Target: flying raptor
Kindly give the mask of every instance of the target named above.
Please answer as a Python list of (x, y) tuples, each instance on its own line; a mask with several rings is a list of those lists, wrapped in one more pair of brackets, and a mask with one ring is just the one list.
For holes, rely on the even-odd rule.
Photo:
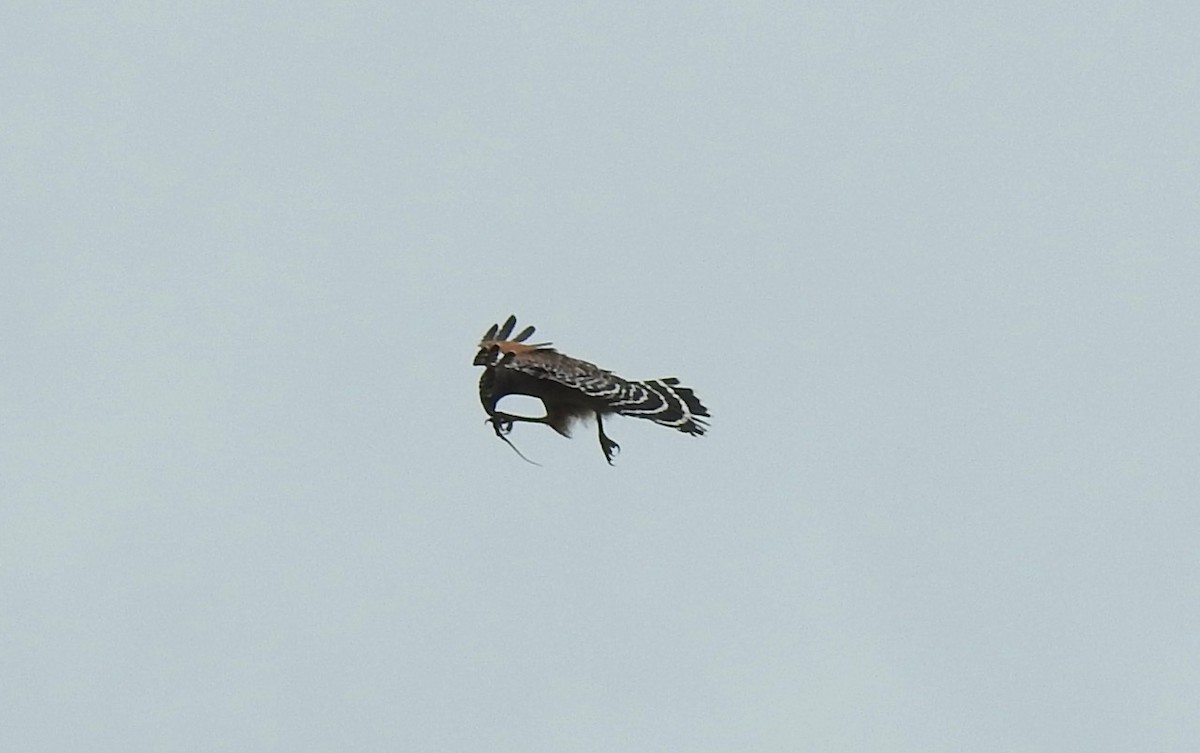
[[(615, 414), (647, 419), (690, 435), (704, 435), (710, 413), (689, 388), (679, 386), (679, 380), (674, 378), (640, 381), (627, 380), (588, 362), (566, 356), (551, 347), (551, 343), (526, 344), (536, 329), (530, 325), (513, 337), (517, 319), (511, 315), (502, 325), (492, 324), (480, 342), (473, 364), (485, 367), (479, 382), (480, 399), (497, 436), (510, 443), (507, 436), (518, 422), (546, 424), (568, 438), (573, 424), (595, 417), (602, 452), (610, 465), (619, 445), (604, 433), (603, 416)], [(524, 417), (497, 411), (497, 403), (506, 395), (526, 395), (541, 399), (547, 413), (541, 417)]]

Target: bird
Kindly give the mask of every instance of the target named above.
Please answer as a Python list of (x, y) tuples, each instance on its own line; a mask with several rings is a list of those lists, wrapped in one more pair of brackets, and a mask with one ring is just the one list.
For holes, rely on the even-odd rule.
[[(603, 418), (612, 414), (643, 418), (694, 436), (704, 435), (708, 428), (709, 411), (689, 388), (680, 386), (677, 377), (640, 381), (627, 380), (589, 362), (567, 356), (546, 343), (530, 344), (526, 342), (536, 331), (531, 325), (512, 337), (517, 321), (515, 316), (510, 316), (502, 325), (492, 324), (480, 341), (473, 365), (485, 367), (479, 381), (479, 397), (495, 433), (521, 454), (507, 437), (515, 423), (547, 424), (563, 437), (570, 437), (573, 425), (594, 417), (597, 425), (599, 442), (606, 461), (611, 465), (621, 446), (605, 434)], [(525, 395), (540, 399), (546, 414), (540, 417), (517, 416), (497, 410), (497, 403), (507, 395)]]

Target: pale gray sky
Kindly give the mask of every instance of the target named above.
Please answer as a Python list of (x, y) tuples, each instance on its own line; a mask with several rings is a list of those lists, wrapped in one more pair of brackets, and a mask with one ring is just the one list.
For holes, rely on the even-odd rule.
[[(1200, 743), (1200, 304), (1200, 12), (1193, 3), (908, 3), (384, 3), (16, 4), (0, 24), (3, 372), (0, 390), (0, 749), (8, 751), (1046, 751), (1194, 751)], [(544, 468), (524, 464), (484, 426), (471, 359), (484, 328), (513, 312), (563, 349), (632, 378), (679, 375), (713, 409), (712, 434), (698, 440), (630, 419), (611, 423), (624, 453), (608, 468), (590, 431), (568, 442), (543, 427), (519, 426), (512, 438)]]

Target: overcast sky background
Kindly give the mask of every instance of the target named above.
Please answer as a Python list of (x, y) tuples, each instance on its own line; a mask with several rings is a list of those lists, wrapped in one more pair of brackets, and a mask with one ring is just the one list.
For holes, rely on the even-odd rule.
[[(1193, 3), (890, 3), (199, 3), (16, 4), (2, 14), (0, 296), (3, 332), (0, 420), (0, 749), (8, 751), (1195, 751), (1200, 743), (1200, 304), (1200, 12)], [(626, 418), (608, 427), (624, 450), (610, 469), (589, 429), (570, 442), (539, 426), (518, 426), (512, 439), (543, 468), (523, 463), (484, 426), (471, 360), (480, 334), (512, 312), (562, 349), (631, 378), (679, 376), (712, 408), (712, 432), (699, 440)]]

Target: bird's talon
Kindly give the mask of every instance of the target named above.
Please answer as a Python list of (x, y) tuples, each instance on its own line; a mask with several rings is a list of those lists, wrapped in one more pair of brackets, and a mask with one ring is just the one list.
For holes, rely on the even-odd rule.
[(497, 436), (502, 436), (511, 432), (514, 425), (514, 421), (498, 416), (490, 416), (484, 421), (493, 425), (494, 430)]
[(615, 454), (619, 454), (620, 450), (620, 445), (614, 441), (606, 438), (602, 443), (602, 449), (607, 462), (611, 465), (613, 465), (613, 459)]

